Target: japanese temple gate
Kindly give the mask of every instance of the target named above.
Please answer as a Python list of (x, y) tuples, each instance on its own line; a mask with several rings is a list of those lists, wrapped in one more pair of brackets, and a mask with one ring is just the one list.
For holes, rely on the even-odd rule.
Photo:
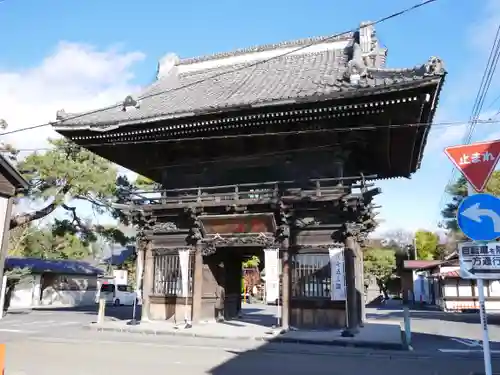
[(189, 317), (195, 323), (214, 318), (218, 288), (225, 292), (223, 311), (227, 320), (236, 317), (240, 307), (241, 261), (248, 256), (276, 250), (281, 264), (280, 284), (283, 327), (348, 327), (352, 333), (363, 320), (363, 267), (361, 245), (376, 225), (373, 198), (381, 192), (372, 183), (377, 179), (410, 177), (419, 167), (446, 72), (440, 59), (433, 57), (423, 64), (407, 69), (392, 69), (385, 66), (387, 49), (380, 45), (373, 26), (362, 23), (359, 31), (332, 38), (310, 38), (189, 59), (179, 59), (171, 54), (160, 62), (156, 82), (137, 97), (128, 96), (119, 106), (74, 117), (61, 110), (57, 115), (56, 130), (82, 147), (159, 183), (163, 188), (156, 197), (131, 194), (126, 203), (134, 205), (144, 218), (138, 255), (144, 262), (143, 292), (143, 317), (181, 321)]

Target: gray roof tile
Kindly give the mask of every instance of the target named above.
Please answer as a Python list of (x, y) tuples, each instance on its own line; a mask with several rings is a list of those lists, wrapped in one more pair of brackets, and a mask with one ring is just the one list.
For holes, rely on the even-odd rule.
[[(425, 64), (409, 69), (386, 69), (381, 66), (385, 61), (385, 50), (379, 49), (376, 53), (384, 55), (384, 59), (378, 61), (378, 66), (372, 66), (357, 84), (351, 84), (346, 74), (349, 55), (348, 48), (311, 53), (293, 54), (262, 61), (258, 64), (254, 61), (250, 63), (216, 67), (193, 72), (179, 73), (181, 65), (227, 57), (245, 53), (246, 49), (228, 54), (220, 54), (207, 57), (179, 61), (167, 76), (158, 80), (144, 90), (138, 98), (141, 106), (137, 109), (124, 111), (121, 105), (101, 111), (95, 111), (75, 117), (67, 114), (59, 118), (60, 122), (53, 125), (60, 128), (67, 126), (90, 125), (119, 125), (124, 123), (149, 122), (160, 118), (181, 117), (199, 113), (219, 111), (228, 108), (234, 108), (286, 100), (312, 100), (334, 97), (338, 94), (348, 92), (352, 93), (364, 89), (385, 88), (398, 84), (410, 83), (445, 74), (439, 59), (430, 60), (438, 63), (433, 65)], [(265, 46), (260, 49), (256, 47), (249, 51), (270, 50), (271, 46)], [(300, 46), (301, 41), (285, 45)]]

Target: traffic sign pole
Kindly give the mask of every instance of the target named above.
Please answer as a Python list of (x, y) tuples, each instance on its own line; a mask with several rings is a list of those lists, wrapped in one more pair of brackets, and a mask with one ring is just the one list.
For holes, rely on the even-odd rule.
[(487, 320), (485, 304), (484, 285), (483, 279), (479, 278), (477, 281), (478, 292), (480, 312), (480, 318), (482, 330), (483, 338), (483, 351), (485, 370), (485, 375), (492, 375), (491, 352), (490, 348), (488, 327)]
[(485, 375), (492, 375), (491, 355), (485, 303), (484, 286), (484, 279), (500, 279), (500, 246), (499, 242), (486, 243), (490, 241), (496, 241), (500, 236), (500, 199), (490, 194), (476, 194), (477, 192), (482, 193), (500, 158), (500, 139), (495, 141), (481, 142), (472, 144), (447, 147), (444, 152), (468, 182), (468, 197), (462, 200), (457, 211), (457, 223), (464, 234), (474, 242), (460, 243), (458, 247), (461, 277), (465, 279), (476, 279), (477, 283), (480, 311), (480, 318), (483, 337), (483, 348), (485, 371)]
[[(491, 352), (489, 338), (489, 333), (487, 321), (486, 309), (485, 305), (484, 282), (482, 278), (478, 278), (477, 281), (478, 292), (480, 312), (480, 319), (482, 332), (483, 342), (482, 346), (483, 348), (484, 365), (485, 369), (485, 375), (492, 375)], [(469, 183), (467, 184), (468, 190), (468, 196), (476, 194), (474, 187)]]

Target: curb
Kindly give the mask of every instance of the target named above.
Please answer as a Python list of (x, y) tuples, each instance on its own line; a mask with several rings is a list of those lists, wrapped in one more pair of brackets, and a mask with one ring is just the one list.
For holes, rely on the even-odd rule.
[(183, 331), (161, 331), (153, 329), (135, 329), (126, 327), (122, 328), (106, 327), (94, 325), (83, 326), (83, 329), (100, 332), (115, 332), (154, 335), (179, 336), (212, 339), (224, 339), (267, 342), (274, 343), (285, 343), (302, 344), (328, 346), (337, 346), (355, 348), (368, 348), (382, 350), (404, 351), (405, 349), (401, 343), (377, 343), (365, 341), (361, 341), (351, 342), (343, 340), (316, 340), (281, 337), (276, 335), (267, 337), (261, 336), (234, 336), (230, 337), (226, 336), (194, 333)]

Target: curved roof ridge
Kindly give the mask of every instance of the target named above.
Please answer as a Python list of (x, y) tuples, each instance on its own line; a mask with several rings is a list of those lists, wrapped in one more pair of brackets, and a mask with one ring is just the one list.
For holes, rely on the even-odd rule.
[(254, 46), (235, 50), (227, 52), (221, 52), (208, 55), (182, 59), (179, 61), (177, 65), (187, 65), (207, 61), (238, 56), (251, 53), (261, 52), (290, 47), (300, 47), (305, 45), (326, 42), (332, 42), (348, 40), (352, 39), (355, 34), (351, 31), (332, 36), (322, 36), (305, 38), (294, 40)]
[[(179, 72), (178, 75), (182, 77), (186, 76), (190, 76), (201, 75), (212, 72), (220, 71), (222, 69), (226, 69), (230, 72), (233, 70), (237, 70), (241, 68), (249, 67), (260, 64), (268, 62), (272, 62), (278, 59), (278, 57), (274, 58), (263, 58), (259, 60), (250, 61), (246, 62), (241, 62), (223, 67), (217, 66), (212, 67), (198, 70), (183, 72)], [(306, 57), (323, 55), (326, 53), (336, 53), (332, 51), (312, 51), (310, 52), (306, 52), (300, 55), (299, 57)], [(298, 55), (288, 54), (290, 55), (279, 56), (280, 61), (287, 60), (297, 59)], [(340, 55), (347, 55), (347, 51), (343, 51)]]

